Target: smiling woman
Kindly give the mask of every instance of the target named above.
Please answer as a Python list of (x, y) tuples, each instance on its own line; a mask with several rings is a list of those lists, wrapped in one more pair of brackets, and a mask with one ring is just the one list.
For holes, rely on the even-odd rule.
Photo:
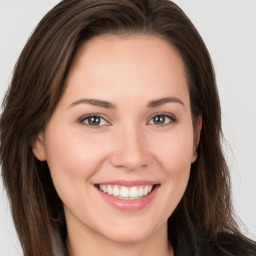
[[(35, 156), (41, 161), (47, 161), (55, 188), (63, 203), (68, 233), (67, 245), (72, 255), (81, 255), (86, 251), (90, 256), (89, 246), (79, 246), (82, 241), (95, 240), (96, 234), (101, 245), (111, 242), (133, 243), (132, 251), (143, 241), (167, 235), (167, 220), (181, 199), (187, 186), (191, 164), (196, 158), (194, 148), (194, 134), (190, 106), (189, 94), (182, 61), (176, 50), (166, 41), (153, 36), (132, 34), (124, 38), (111, 35), (97, 36), (81, 46), (75, 55), (65, 82), (65, 90), (47, 126), (34, 141), (33, 146), (39, 151)], [(156, 253), (160, 250), (166, 256), (169, 250), (165, 239), (157, 246), (140, 246), (139, 252)], [(196, 131), (199, 137), (201, 123), (199, 119)], [(82, 94), (90, 99), (80, 100)], [(89, 231), (96, 232), (88, 236)]]
[(178, 6), (168, 0), (72, 0), (63, 1), (51, 10), (41, 21), (22, 52), (17, 64), (9, 91), (6, 96), (0, 123), (1, 133), (1, 159), (3, 180), (11, 202), (13, 217), (25, 256), (74, 255), (157, 255), (161, 256), (174, 255), (256, 255), (256, 244), (241, 234), (234, 218), (230, 197), (229, 174), (221, 148), (221, 130), (220, 109), (214, 74), (209, 54), (200, 36), (190, 21)]

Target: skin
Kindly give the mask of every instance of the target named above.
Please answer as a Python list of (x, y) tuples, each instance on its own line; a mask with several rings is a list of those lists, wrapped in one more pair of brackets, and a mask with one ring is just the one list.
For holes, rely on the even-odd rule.
[[(63, 202), (68, 232), (67, 244), (70, 255), (133, 255), (173, 255), (172, 246), (168, 244), (167, 231), (167, 221), (183, 196), (189, 179), (191, 163), (196, 160), (195, 145), (188, 88), (182, 60), (176, 49), (163, 39), (142, 35), (123, 38), (109, 35), (104, 35), (92, 39), (83, 45), (76, 54), (65, 83), (66, 89), (44, 132), (39, 133), (33, 147), (38, 149), (37, 158), (42, 161), (47, 161), (56, 190)], [(114, 180), (149, 180), (161, 184), (150, 204), (139, 210), (131, 211), (117, 209), (103, 200), (94, 184)], [(85, 98), (103, 100), (115, 105), (115, 108), (107, 108), (86, 103), (75, 104), (73, 103)], [(81, 120), (87, 114), (96, 114), (103, 116), (98, 126), (90, 126), (87, 119)], [(148, 106), (149, 103), (167, 97), (175, 98), (176, 102), (165, 102), (158, 106)], [(163, 124), (156, 123), (153, 117), (163, 113), (173, 118), (165, 117)], [(199, 118), (196, 130), (198, 141), (201, 128), (201, 118)]]

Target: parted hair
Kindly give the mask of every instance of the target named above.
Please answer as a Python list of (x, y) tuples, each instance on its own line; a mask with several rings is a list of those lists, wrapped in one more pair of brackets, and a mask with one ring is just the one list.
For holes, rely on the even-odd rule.
[[(168, 235), (177, 255), (255, 255), (255, 244), (240, 233), (232, 208), (229, 172), (222, 151), (221, 113), (213, 66), (207, 48), (193, 24), (180, 8), (169, 0), (63, 0), (45, 15), (32, 34), (21, 53), (14, 70), (13, 77), (3, 102), (3, 110), (0, 121), (0, 135), (1, 143), (0, 154), (3, 182), (10, 200), (12, 214), (21, 245), (25, 256), (51, 256), (68, 255), (65, 243), (67, 233), (63, 205), (53, 185), (47, 162), (39, 162), (32, 153), (32, 143), (37, 134), (45, 129), (64, 91), (64, 82), (77, 49), (84, 43), (97, 35), (110, 34), (119, 36), (148, 35), (159, 37), (164, 39), (177, 49), (184, 63), (190, 98), (194, 128), (198, 116), (202, 116), (203, 123), (200, 140), (197, 150), (197, 161), (192, 164), (189, 182), (181, 201), (168, 221)], [(210, 247), (216, 254), (205, 253)]]

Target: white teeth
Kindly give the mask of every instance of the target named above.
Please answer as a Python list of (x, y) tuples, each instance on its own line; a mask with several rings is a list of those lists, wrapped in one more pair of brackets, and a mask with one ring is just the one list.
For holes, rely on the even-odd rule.
[(116, 186), (114, 186), (113, 191), (113, 195), (116, 197), (118, 197), (120, 193), (119, 192), (119, 188)]
[(147, 195), (148, 193), (148, 186), (145, 186), (144, 189), (144, 195)]
[(144, 194), (144, 190), (143, 187), (140, 187), (138, 193), (138, 194), (141, 198)]
[(153, 189), (153, 185), (149, 185), (137, 186), (130, 187), (114, 185), (99, 185), (99, 189), (104, 192), (115, 197), (126, 200), (137, 199), (138, 199), (149, 194), (152, 190)]
[(112, 188), (109, 184), (107, 187), (107, 193), (110, 195), (114, 194), (113, 193)]
[(136, 187), (132, 187), (130, 190), (130, 192), (129, 196), (135, 198), (139, 197), (138, 196), (138, 189)]
[(124, 198), (130, 197), (129, 196), (129, 189), (126, 187), (122, 186), (120, 190), (120, 196)]
[(107, 187), (105, 185), (101, 185), (99, 186), (100, 190), (101, 190), (106, 193), (107, 193)]

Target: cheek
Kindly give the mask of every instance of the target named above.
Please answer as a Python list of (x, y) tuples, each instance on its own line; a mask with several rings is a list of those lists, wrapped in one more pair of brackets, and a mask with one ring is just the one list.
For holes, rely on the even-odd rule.
[(152, 156), (154, 156), (156, 165), (156, 169), (161, 177), (162, 183), (157, 198), (158, 203), (159, 201), (158, 209), (155, 213), (155, 217), (163, 220), (167, 220), (171, 215), (179, 203), (186, 189), (190, 174), (191, 162), (191, 158), (193, 154), (193, 129), (178, 129), (170, 132), (159, 134), (154, 138), (154, 136), (151, 136), (151, 142), (150, 146), (152, 150)]
[(188, 180), (190, 175), (191, 163), (193, 155), (193, 130), (180, 130), (176, 132), (168, 135), (168, 136), (165, 140), (161, 140), (161, 144), (158, 144), (157, 153), (157, 158), (163, 172), (165, 176), (165, 182), (167, 195), (172, 203), (170, 206), (172, 212), (176, 206), (181, 199), (184, 193), (187, 186)]
[[(82, 176), (86, 177), (90, 176), (101, 162), (103, 157), (102, 150), (99, 150), (99, 145), (102, 144), (99, 137), (98, 141), (92, 140), (82, 134), (78, 131), (74, 131), (74, 133), (70, 135), (70, 131), (61, 130), (59, 129), (57, 134), (53, 136), (49, 136), (47, 140), (51, 143), (47, 145), (47, 155), (48, 163), (52, 172), (59, 172), (67, 174), (71, 176)], [(50, 132), (49, 132), (49, 134), (55, 134)]]
[(166, 171), (169, 175), (182, 175), (182, 172), (190, 170), (191, 163), (193, 158), (193, 132), (190, 130), (178, 130), (174, 132), (164, 135), (162, 139), (157, 138), (153, 142), (155, 150), (155, 154), (158, 161), (162, 167), (162, 169)]
[(98, 146), (102, 144), (100, 138), (97, 139), (98, 141), (88, 139), (79, 130), (74, 131), (74, 133), (70, 133), (70, 130), (58, 129), (58, 134), (56, 134), (50, 130), (47, 134), (46, 138), (48, 143), (46, 147), (47, 155), (47, 160), (54, 185), (59, 195), (65, 204), (65, 201), (75, 200), (79, 198), (79, 194), (84, 193), (87, 188), (86, 184), (89, 184), (90, 179), (97, 171), (104, 160), (104, 148)]

